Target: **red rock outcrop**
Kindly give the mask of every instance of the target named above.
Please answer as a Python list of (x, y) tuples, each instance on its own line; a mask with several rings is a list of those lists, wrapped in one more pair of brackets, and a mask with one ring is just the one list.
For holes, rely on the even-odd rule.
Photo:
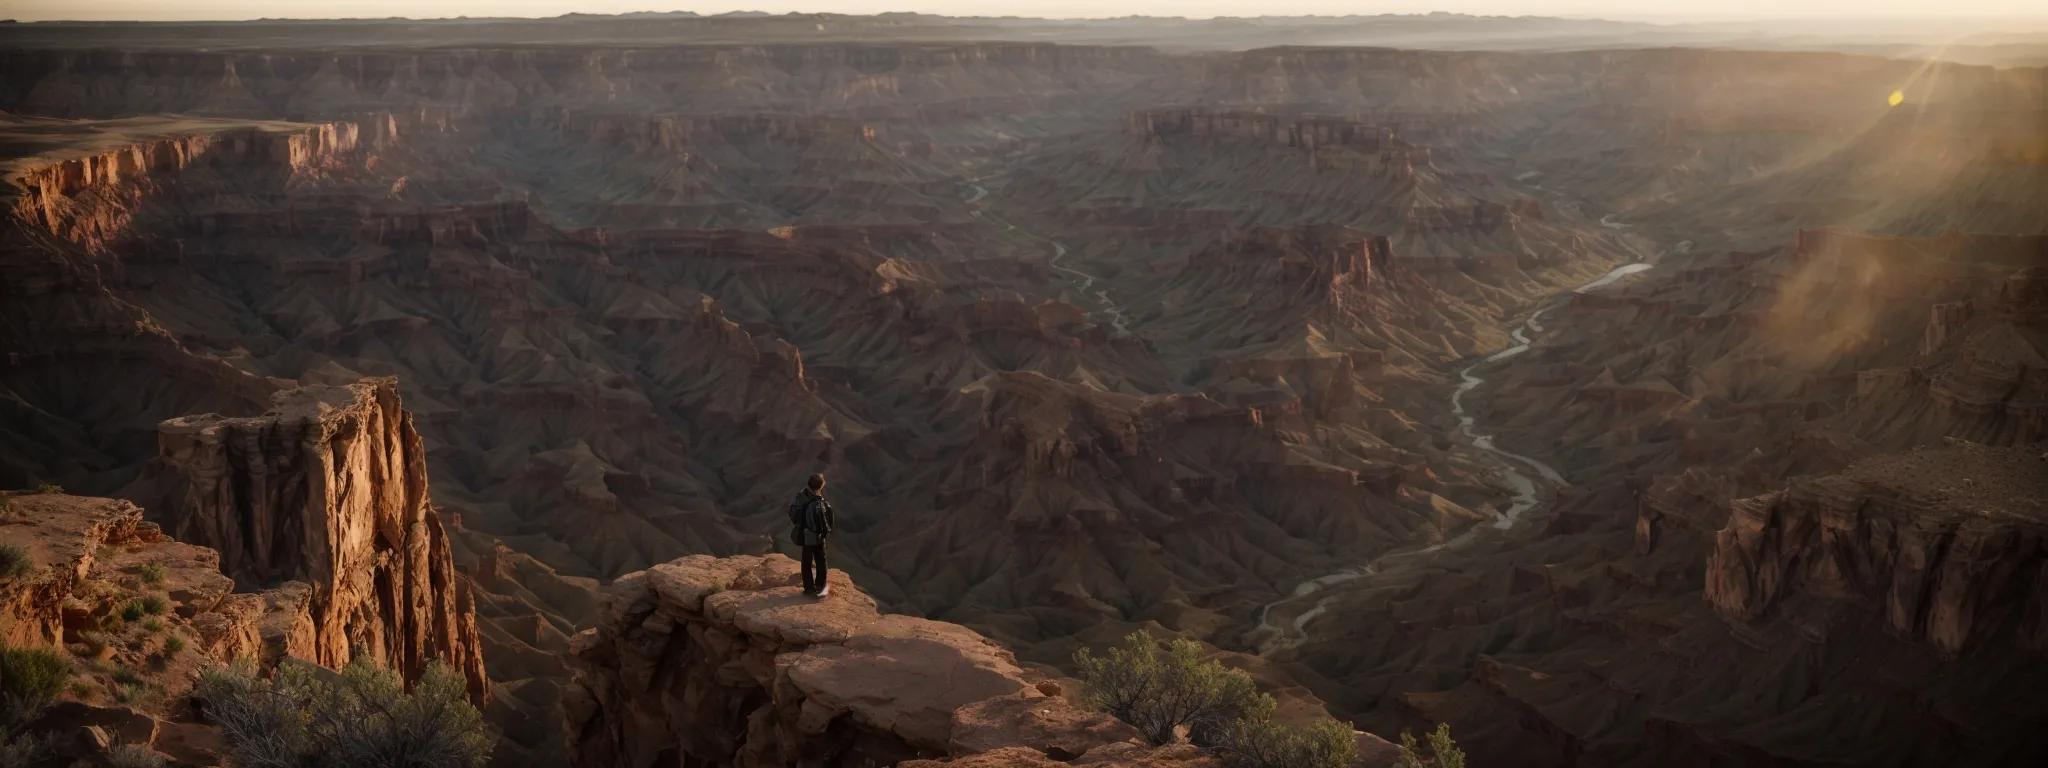
[[(80, 634), (98, 627), (97, 619), (120, 608), (108, 602), (115, 594), (102, 585), (112, 583), (132, 590), (163, 593), (178, 627), (188, 628), (196, 649), (209, 658), (226, 662), (246, 655), (272, 664), (285, 657), (309, 657), (316, 646), (310, 587), (293, 581), (263, 592), (235, 592), (235, 582), (222, 573), (217, 552), (170, 539), (153, 523), (143, 521), (143, 510), (128, 501), (49, 494), (18, 494), (0, 497), (8, 502), (8, 515), (0, 524), (8, 542), (23, 547), (39, 570), (26, 579), (11, 580), (0, 587), (5, 607), (0, 609), (0, 641), (13, 646), (44, 646), (80, 642)], [(137, 575), (142, 565), (162, 566), (161, 580), (145, 582)]]
[(867, 765), (996, 751), (1022, 765), (1049, 758), (1107, 765), (1153, 765), (1100, 759), (1134, 749), (1135, 729), (1101, 715), (1079, 711), (1050, 684), (1036, 684), (1004, 648), (961, 626), (882, 612), (840, 572), (832, 572), (833, 596), (820, 601), (800, 593), (797, 563), (782, 555), (720, 557), (692, 556), (620, 578), (609, 587), (602, 621), (572, 640), (576, 678), (564, 696), (573, 765), (637, 768), (678, 763), (710, 766)]
[[(169, 539), (129, 501), (48, 493), (0, 494), (0, 540), (23, 550), (33, 571), (25, 576), (0, 581), (0, 642), (10, 647), (60, 648), (73, 665), (60, 701), (28, 726), (30, 732), (54, 736), (61, 756), (97, 760), (109, 743), (82, 738), (94, 726), (123, 743), (147, 746), (192, 765), (218, 765), (220, 738), (213, 727), (190, 721), (194, 711), (185, 703), (199, 670), (248, 657), (269, 668), (289, 657), (308, 657), (317, 650), (312, 588), (302, 582), (289, 582), (261, 592), (236, 592), (236, 583), (221, 572), (217, 552)], [(147, 598), (163, 601), (159, 613), (139, 620), (122, 614)]]
[[(9, 180), (21, 189), (12, 206), (15, 220), (93, 249), (100, 249), (127, 230), (131, 216), (144, 195), (192, 165), (282, 169), (294, 173), (312, 172), (335, 162), (367, 140), (358, 122), (339, 122), (309, 125), (278, 124), (252, 127), (225, 121), (218, 124), (200, 122), (175, 135), (145, 139), (80, 156), (64, 157), (48, 163), (29, 163)], [(378, 127), (389, 127), (389, 117), (363, 120), (381, 140)]]
[(1956, 653), (2000, 631), (2016, 632), (2023, 644), (2048, 651), (2048, 595), (2037, 578), (2048, 572), (2048, 456), (2033, 448), (1990, 448), (1965, 442), (1862, 462), (1839, 475), (1795, 480), (1786, 490), (1734, 502), (1707, 565), (1706, 598), (1725, 615), (1752, 620), (1801, 593), (1822, 598), (1864, 600), (1882, 606), (1886, 625), (1899, 635), (1925, 640), (1945, 653)]
[(211, 414), (171, 419), (161, 426), (166, 503), (161, 516), (179, 539), (219, 549), (223, 571), (249, 584), (310, 583), (313, 644), (301, 657), (336, 669), (361, 652), (413, 679), (433, 660), (446, 661), (468, 679), (470, 697), (481, 704), (488, 692), (468, 584), (456, 579), (447, 533), (429, 500), (424, 448), (390, 378), (337, 386), (316, 385), (277, 393), (270, 413), (253, 418), (228, 418)]

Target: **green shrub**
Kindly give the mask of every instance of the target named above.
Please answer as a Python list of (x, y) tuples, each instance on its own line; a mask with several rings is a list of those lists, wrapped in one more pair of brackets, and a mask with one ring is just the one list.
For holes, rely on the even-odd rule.
[(53, 702), (66, 686), (71, 668), (69, 661), (58, 653), (40, 649), (16, 648), (0, 648), (0, 729), (25, 722)]
[(1453, 741), (1448, 723), (1439, 723), (1438, 727), (1427, 735), (1431, 758), (1426, 760), (1419, 755), (1419, 746), (1414, 736), (1404, 731), (1401, 736), (1401, 752), (1397, 768), (1420, 768), (1425, 765), (1437, 768), (1466, 768), (1465, 754)]
[(1187, 726), (1191, 742), (1205, 746), (1216, 745), (1226, 730), (1240, 721), (1264, 721), (1276, 707), (1272, 697), (1258, 693), (1248, 674), (1202, 659), (1202, 645), (1182, 637), (1167, 642), (1163, 655), (1158, 643), (1141, 631), (1127, 637), (1122, 647), (1112, 648), (1099, 658), (1083, 648), (1073, 657), (1085, 685), (1084, 700), (1137, 728), (1154, 745), (1177, 742), (1179, 728)]
[(134, 668), (124, 665), (117, 668), (111, 677), (118, 685), (139, 686), (145, 683), (144, 679)]
[(38, 487), (38, 493), (45, 494), (60, 494), (64, 493), (64, 489), (60, 486), (56, 484), (43, 484)]
[(119, 614), (122, 619), (129, 622), (141, 621), (144, 617), (162, 614), (168, 609), (167, 600), (158, 596), (149, 596), (132, 600), (123, 606)]
[(24, 548), (13, 544), (0, 544), (0, 580), (13, 580), (28, 577), (36, 572), (37, 568), (33, 560)]
[(163, 647), (166, 656), (169, 657), (175, 656), (186, 648), (187, 642), (184, 636), (179, 634), (172, 634), (166, 638)]
[(1333, 720), (1323, 720), (1307, 727), (1294, 728), (1267, 721), (1242, 720), (1224, 729), (1218, 747), (1227, 768), (1347, 768), (1354, 758), (1356, 749), (1355, 735), (1352, 729)]
[(408, 694), (400, 677), (359, 657), (330, 680), (299, 664), (283, 664), (270, 679), (262, 679), (249, 661), (202, 672), (196, 688), (210, 718), (219, 725), (236, 764), (284, 768), (336, 768), (371, 764), (399, 768), (447, 768), (485, 765), (493, 744), (479, 712), (466, 701), (464, 679), (439, 661), (432, 664)]
[(165, 768), (168, 764), (165, 758), (146, 746), (131, 744), (125, 744), (112, 748), (105, 759), (109, 768)]
[(155, 617), (150, 617), (142, 620), (141, 625), (145, 632), (153, 634), (161, 631), (165, 628), (162, 621)]
[(139, 567), (138, 573), (142, 581), (147, 584), (159, 584), (164, 581), (166, 574), (166, 568), (159, 562), (150, 562)]

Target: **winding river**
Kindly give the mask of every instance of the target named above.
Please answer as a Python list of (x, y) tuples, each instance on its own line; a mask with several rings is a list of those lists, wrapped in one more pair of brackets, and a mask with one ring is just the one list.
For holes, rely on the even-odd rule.
[[(1014, 230), (1050, 245), (1055, 251), (1047, 263), (1052, 269), (1077, 281), (1076, 292), (1084, 296), (1091, 294), (1090, 288), (1098, 281), (1099, 277), (1060, 263), (1068, 253), (1067, 247), (1059, 241), (1019, 228), (1013, 223), (989, 216), (991, 220), (1002, 221), (1006, 230)], [(1108, 316), (1110, 325), (1119, 333), (1128, 333), (1127, 320), (1121, 307), (1111, 298), (1106, 290), (1095, 290), (1091, 292), (1101, 304), (1101, 311)], [(980, 201), (988, 194), (988, 189), (974, 182), (980, 179), (975, 179), (965, 183), (973, 192), (964, 202), (972, 203)], [(984, 212), (977, 210), (970, 214), (981, 218)]]
[[(1508, 509), (1498, 512), (1492, 528), (1509, 529), (1540, 502), (1540, 482), (1551, 487), (1566, 485), (1564, 478), (1553, 468), (1533, 458), (1503, 450), (1496, 445), (1493, 436), (1479, 432), (1474, 418), (1466, 409), (1464, 397), (1486, 380), (1475, 374), (1485, 366), (1511, 359), (1530, 350), (1533, 334), (1542, 332), (1541, 318), (1562, 302), (1538, 309), (1508, 332), (1516, 344), (1460, 369), (1461, 382), (1450, 395), (1450, 405), (1463, 433), (1473, 446), (1495, 457), (1503, 478), (1514, 492)], [(1376, 575), (1387, 561), (1463, 547), (1483, 528), (1474, 525), (1460, 535), (1437, 544), (1388, 552), (1373, 560), (1298, 584), (1289, 596), (1262, 607), (1252, 638), (1263, 655), (1299, 645), (1305, 638), (1307, 625), (1328, 611), (1333, 596), (1327, 596), (1283, 625), (1273, 622), (1272, 608), (1324, 592), (1332, 586)], [(1088, 296), (1099, 277), (1061, 263), (1069, 251), (1063, 243), (1025, 230), (991, 215), (985, 217), (1051, 246), (1054, 252), (1047, 265), (1076, 281), (1076, 292)], [(1645, 261), (1620, 265), (1599, 278), (1575, 289), (1573, 293), (1600, 288), (1654, 267)], [(1104, 290), (1093, 290), (1113, 328), (1127, 333), (1125, 314)], [(989, 191), (974, 179), (964, 182), (972, 193), (963, 199), (972, 204), (985, 198)], [(1615, 221), (1616, 213), (1601, 217), (1599, 224), (1611, 230), (1624, 230), (1628, 225)], [(1684, 253), (1692, 244), (1684, 241), (1666, 252)], [(978, 209), (971, 215), (984, 218)]]
[[(1541, 318), (1562, 302), (1540, 308), (1508, 332), (1516, 344), (1460, 369), (1461, 382), (1450, 396), (1450, 405), (1463, 433), (1473, 446), (1494, 456), (1499, 463), (1503, 478), (1514, 491), (1509, 508), (1498, 513), (1492, 528), (1507, 529), (1540, 503), (1538, 479), (1552, 488), (1567, 483), (1555, 469), (1533, 458), (1499, 449), (1492, 435), (1479, 433), (1474, 417), (1465, 408), (1464, 397), (1486, 380), (1475, 374), (1482, 367), (1526, 354), (1532, 343), (1531, 334), (1542, 332)], [(1251, 636), (1262, 655), (1297, 646), (1306, 639), (1306, 625), (1327, 613), (1335, 595), (1326, 596), (1288, 622), (1274, 623), (1272, 608), (1326, 591), (1329, 587), (1375, 575), (1387, 561), (1459, 548), (1474, 538), (1482, 526), (1474, 526), (1463, 533), (1439, 544), (1392, 551), (1361, 565), (1352, 566), (1299, 584), (1287, 598), (1263, 606)], [(1636, 262), (1619, 266), (1599, 278), (1575, 289), (1573, 293), (1599, 288), (1652, 268), (1652, 263)], [(1691, 245), (1688, 241), (1670, 250), (1681, 253)]]

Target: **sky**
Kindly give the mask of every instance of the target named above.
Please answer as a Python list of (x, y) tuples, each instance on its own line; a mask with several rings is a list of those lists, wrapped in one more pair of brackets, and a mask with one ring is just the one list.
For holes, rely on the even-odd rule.
[(0, 0), (0, 17), (22, 20), (239, 20), (259, 18), (339, 18), (547, 17), (569, 12), (603, 13), (684, 10), (707, 14), (736, 10), (860, 13), (911, 11), (952, 15), (1027, 15), (1043, 17), (1090, 18), (1130, 15), (1205, 17), (1216, 16), (1401, 13), (1440, 11), (1493, 15), (1539, 15), (1661, 21), (1791, 18), (1956, 17), (2048, 17), (2048, 0), (1386, 0), (1378, 3), (1355, 0), (1034, 0), (1028, 3), (964, 0), (720, 0), (709, 2), (676, 2), (672, 0)]

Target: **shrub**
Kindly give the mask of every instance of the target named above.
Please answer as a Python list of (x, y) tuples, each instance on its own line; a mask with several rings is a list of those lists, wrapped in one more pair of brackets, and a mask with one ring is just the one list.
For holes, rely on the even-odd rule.
[(64, 689), (70, 675), (70, 663), (60, 654), (48, 650), (20, 648), (0, 648), (0, 729), (24, 722), (49, 705)]
[(49, 751), (50, 739), (41, 735), (24, 733), (12, 734), (6, 729), (0, 729), (0, 766), (23, 766), (34, 765), (43, 760)]
[(0, 579), (9, 580), (21, 579), (34, 574), (37, 569), (35, 563), (24, 548), (12, 544), (0, 544)]
[(152, 634), (162, 631), (164, 627), (163, 621), (155, 617), (150, 617), (143, 620), (141, 624), (142, 628), (147, 632)]
[(465, 681), (445, 664), (433, 663), (408, 694), (400, 677), (359, 657), (330, 680), (299, 664), (283, 664), (270, 679), (262, 679), (249, 661), (202, 672), (196, 689), (210, 717), (219, 725), (236, 763), (284, 768), (336, 768), (361, 765), (419, 768), (485, 765), (492, 746), (480, 713), (465, 700)]
[(1230, 768), (1347, 768), (1354, 758), (1356, 743), (1352, 729), (1333, 720), (1323, 720), (1307, 727), (1293, 728), (1266, 721), (1242, 720), (1223, 730), (1219, 746), (1226, 765)]
[(184, 636), (179, 634), (172, 634), (166, 638), (163, 648), (166, 657), (174, 656), (183, 651), (186, 647), (187, 642)]
[(146, 616), (158, 615), (164, 613), (168, 607), (166, 600), (158, 596), (150, 596), (132, 600), (123, 606), (119, 615), (123, 620), (131, 622), (140, 621)]
[(1427, 765), (1437, 768), (1466, 768), (1465, 754), (1453, 741), (1448, 723), (1439, 723), (1438, 727), (1427, 735), (1431, 759), (1426, 761), (1419, 755), (1419, 747), (1414, 736), (1406, 732), (1401, 735), (1401, 752), (1397, 768), (1420, 768)]
[(60, 494), (64, 493), (64, 489), (60, 486), (56, 484), (43, 484), (38, 487), (38, 493), (45, 494)]
[(166, 568), (160, 562), (150, 562), (139, 567), (138, 573), (142, 581), (147, 584), (159, 584), (164, 581), (166, 574)]
[(106, 762), (109, 768), (166, 768), (167, 760), (146, 746), (131, 744), (125, 744), (113, 748), (106, 757)]
[(124, 665), (117, 668), (111, 677), (119, 685), (138, 686), (144, 684), (145, 680), (138, 672), (131, 667)]
[(1217, 743), (1226, 729), (1243, 720), (1263, 721), (1276, 707), (1272, 698), (1257, 692), (1249, 674), (1201, 660), (1201, 644), (1181, 637), (1168, 642), (1162, 655), (1158, 644), (1141, 631), (1127, 637), (1122, 647), (1112, 648), (1099, 658), (1082, 649), (1073, 657), (1086, 687), (1085, 700), (1140, 730), (1154, 745), (1177, 742), (1179, 728), (1187, 726), (1191, 740), (1204, 747)]

